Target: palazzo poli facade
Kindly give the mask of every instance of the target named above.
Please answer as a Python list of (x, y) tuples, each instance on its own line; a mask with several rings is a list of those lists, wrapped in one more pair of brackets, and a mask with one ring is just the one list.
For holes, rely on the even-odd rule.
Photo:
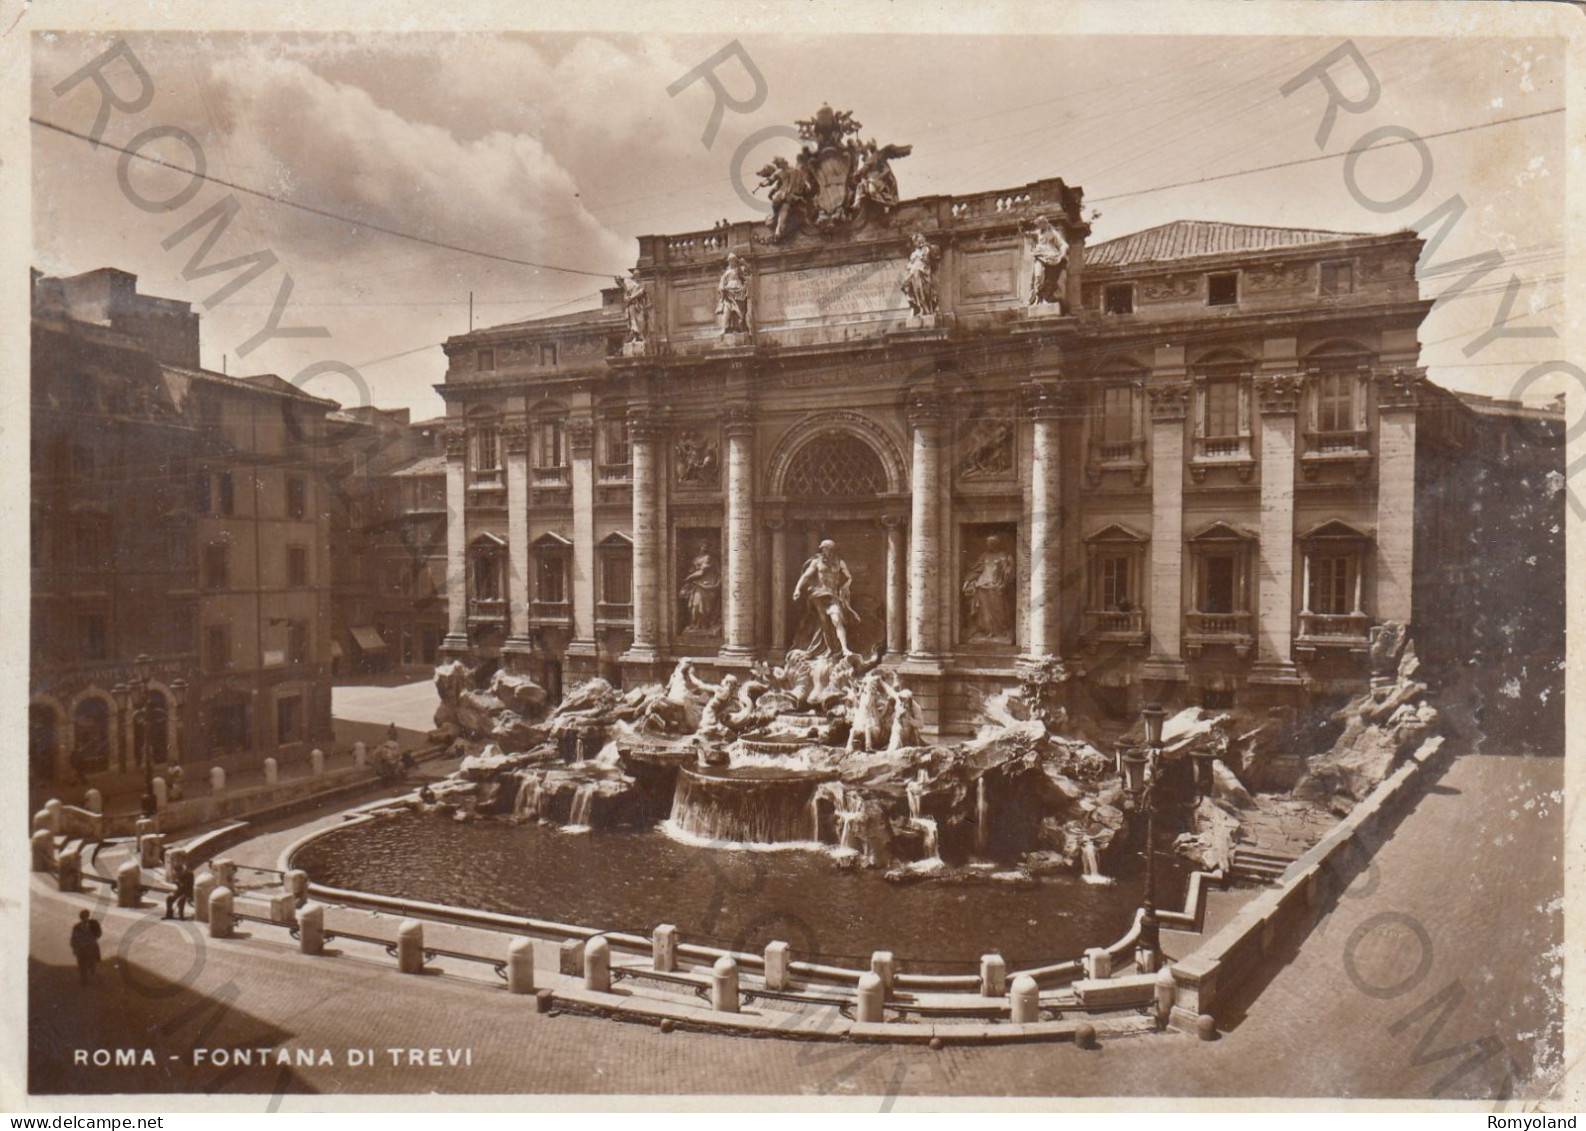
[(829, 539), (851, 575), (849, 646), (862, 654), (882, 649), (913, 691), (935, 733), (962, 732), (987, 694), (1014, 682), (1022, 664), (1060, 658), (1076, 707), (1121, 718), (1146, 696), (1222, 707), (1303, 702), (1364, 686), (1372, 626), (1399, 621), (1434, 654), (1454, 595), (1434, 582), (1469, 517), (1457, 491), (1422, 494), (1471, 444), (1473, 414), (1419, 370), (1418, 328), (1430, 307), (1416, 287), (1419, 237), (1183, 221), (1093, 244), (1079, 189), (1054, 178), (1003, 191), (899, 200), (890, 168), (909, 148), (860, 143), (850, 117), (825, 110), (805, 124), (803, 152), (762, 171), (776, 211), (769, 219), (641, 240), (637, 265), (596, 311), (477, 330), (446, 343), (449, 653), (498, 660), (559, 690), (596, 674), (627, 686), (661, 677), (681, 657), (720, 669), (747, 666), (818, 638), (809, 599), (793, 595), (805, 565)]

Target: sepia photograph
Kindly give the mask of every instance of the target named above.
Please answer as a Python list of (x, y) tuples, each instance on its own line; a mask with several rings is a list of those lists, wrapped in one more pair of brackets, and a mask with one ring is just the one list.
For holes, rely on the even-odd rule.
[(1565, 872), (1582, 848), (1566, 766), (1567, 544), (1585, 509), (1578, 286), (1581, 22), (1569, 5), (1136, 3), (788, 6), (757, 14), (683, 5), (302, 12), (251, 5), (3, 5), (11, 474), (28, 508), (27, 580), (13, 558), (6, 707), (28, 750), (12, 760), (20, 842), (6, 972), (16, 1013), (0, 1105), (14, 1111), (255, 1111), (541, 1109), (561, 1103), (899, 1111), (1165, 1101), (1271, 1110), (1396, 1100), (1416, 1111), (1561, 1112), (1577, 1103)]

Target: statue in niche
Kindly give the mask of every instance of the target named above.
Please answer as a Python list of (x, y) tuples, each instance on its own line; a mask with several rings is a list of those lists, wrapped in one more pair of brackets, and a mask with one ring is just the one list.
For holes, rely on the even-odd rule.
[(879, 205), (885, 211), (896, 205), (899, 199), (898, 181), (890, 166), (891, 160), (909, 156), (913, 146), (890, 144), (879, 148), (873, 138), (855, 150), (858, 164), (854, 177), (854, 186), (850, 204), (851, 211), (857, 212), (866, 201)]
[(968, 451), (960, 466), (960, 477), (964, 479), (990, 478), (1007, 474), (1013, 470), (1014, 458), (1014, 428), (1011, 420), (1003, 417), (977, 419), (972, 429), (968, 442)]
[(970, 570), (962, 586), (962, 592), (966, 602), (968, 640), (1011, 640), (1013, 625), (1011, 595), (1015, 579), (1015, 563), (1006, 538), (1003, 534), (993, 534), (987, 539), (985, 548)]
[(837, 554), (836, 543), (830, 539), (821, 541), (817, 554), (809, 559), (795, 585), (791, 598), (796, 602), (809, 595), (811, 608), (817, 619), (818, 636), (811, 642), (809, 653), (840, 657), (852, 654), (848, 638), (848, 628), (860, 620), (850, 603), (850, 595), (853, 579), (850, 570)]
[(628, 326), (627, 343), (642, 343), (648, 338), (652, 308), (652, 301), (647, 288), (637, 277), (636, 272), (631, 269), (627, 277), (618, 276), (614, 279), (622, 292)]
[(912, 238), (912, 247), (902, 287), (903, 292), (914, 316), (934, 315), (938, 312), (939, 302), (937, 286), (934, 275), (934, 265), (937, 253), (922, 233), (915, 233)]
[(1033, 255), (1034, 263), (1028, 305), (1057, 304), (1066, 314), (1066, 304), (1063, 296), (1066, 282), (1069, 247), (1061, 231), (1045, 216), (1036, 218), (1032, 235), (1035, 242)]
[(718, 480), (719, 465), (716, 444), (702, 437), (698, 431), (691, 429), (678, 440), (674, 450), (677, 463), (676, 477), (679, 483), (700, 486), (715, 486)]
[(684, 580), (679, 595), (684, 600), (687, 619), (685, 632), (715, 632), (720, 626), (721, 580), (714, 556), (706, 546), (701, 545), (693, 561), (691, 571)]
[(750, 318), (750, 297), (747, 267), (739, 253), (733, 252), (728, 255), (726, 264), (718, 283), (718, 299), (717, 310), (723, 334), (748, 333)]

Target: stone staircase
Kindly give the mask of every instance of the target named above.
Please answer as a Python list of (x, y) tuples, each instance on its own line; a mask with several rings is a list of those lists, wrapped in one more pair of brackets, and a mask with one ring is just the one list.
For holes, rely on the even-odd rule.
[(1281, 853), (1244, 846), (1238, 846), (1235, 851), (1231, 868), (1231, 879), (1242, 882), (1263, 885), (1274, 885), (1297, 857)]

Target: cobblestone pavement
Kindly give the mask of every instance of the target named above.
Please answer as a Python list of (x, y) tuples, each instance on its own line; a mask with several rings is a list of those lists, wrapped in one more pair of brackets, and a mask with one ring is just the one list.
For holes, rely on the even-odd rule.
[[(66, 943), (70, 924), (95, 896), (58, 896), (35, 878), (30, 965), (30, 1082), (34, 1092), (213, 1091), (236, 1097), (227, 1104), (264, 1110), (274, 1092), (737, 1093), (873, 1097), (878, 1107), (897, 1095), (1201, 1095), (1492, 1098), (1510, 1073), (1517, 1097), (1545, 1090), (1537, 1078), (1556, 1068), (1561, 1028), (1563, 760), (1489, 756), (1460, 757), (1383, 843), (1374, 862), (1295, 954), (1262, 975), (1271, 981), (1215, 1043), (1173, 1034), (1114, 1040), (1089, 1053), (1067, 1044), (930, 1048), (755, 1040), (650, 1028), (593, 1018), (537, 1015), (530, 1000), (449, 975), (402, 976), (374, 953), (308, 960), (283, 946), (273, 928), (238, 940), (208, 941), (192, 923), (161, 922), (155, 912), (103, 910), (105, 964), (94, 984), (81, 989)], [(329, 1051), (335, 1064), (227, 1069), (195, 1063), (193, 1050), (262, 1046)], [(152, 1064), (132, 1067), (74, 1067), (75, 1049), (149, 1048)], [(471, 1049), (460, 1067), (392, 1066), (392, 1049)], [(372, 1065), (348, 1065), (352, 1049), (367, 1050)]]
[(395, 686), (339, 685), (332, 688), (332, 714), (338, 719), (371, 723), (383, 726), (393, 722), (398, 726), (426, 735), (434, 726), (434, 713), (440, 701), (432, 678), (423, 679)]

